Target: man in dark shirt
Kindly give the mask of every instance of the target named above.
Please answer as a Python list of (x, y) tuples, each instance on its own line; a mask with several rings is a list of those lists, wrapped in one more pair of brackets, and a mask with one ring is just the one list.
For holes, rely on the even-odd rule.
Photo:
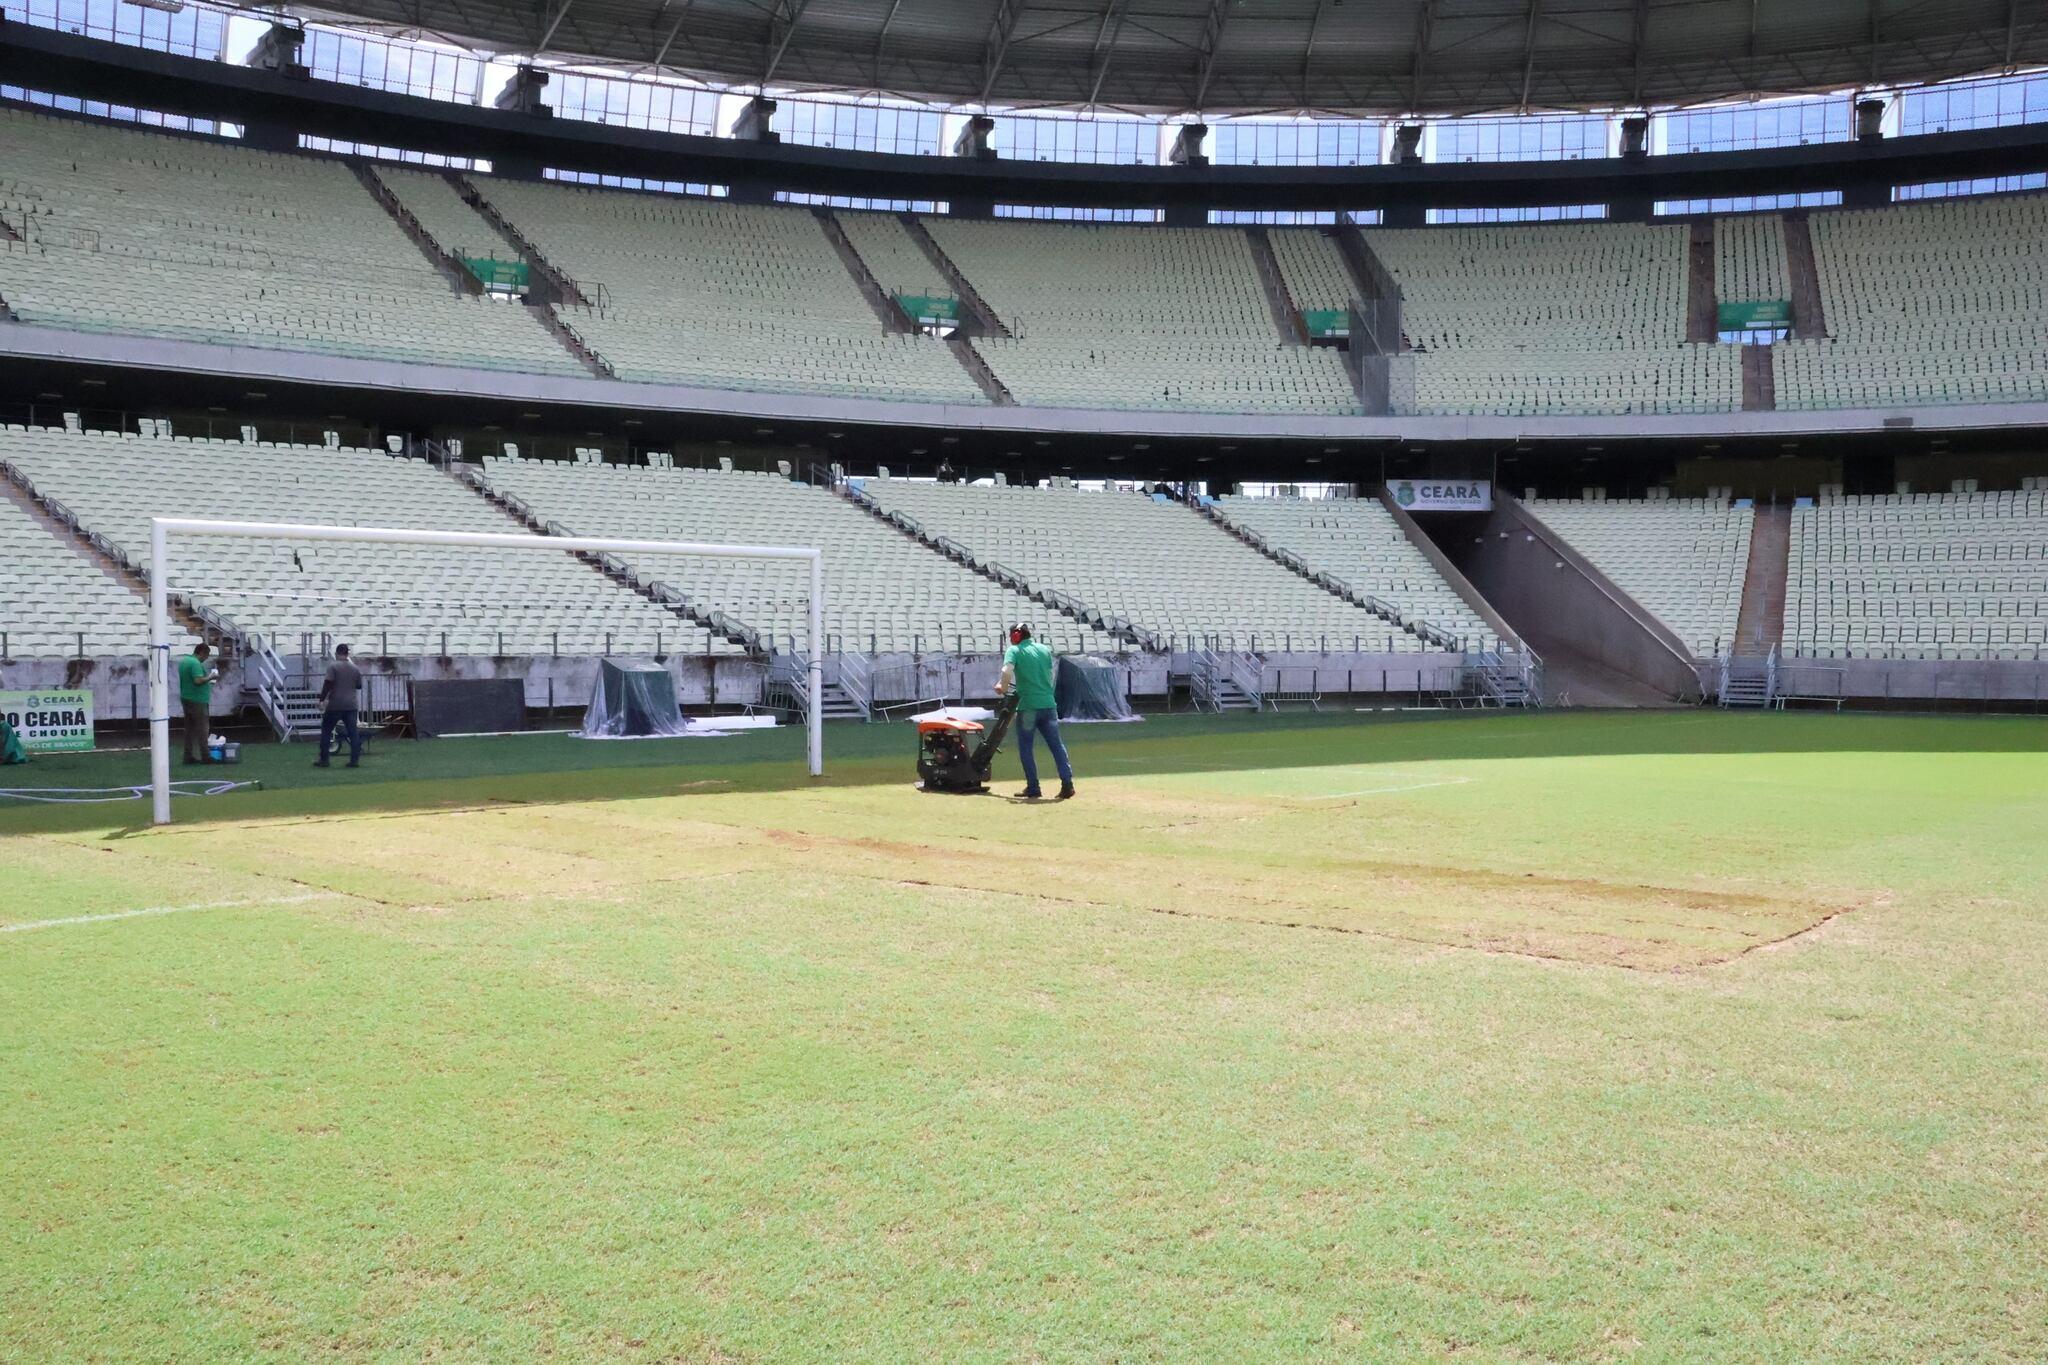
[(314, 767), (328, 768), (335, 730), (340, 727), (349, 742), (350, 758), (347, 767), (359, 767), (362, 743), (357, 721), (362, 675), (351, 659), (348, 645), (336, 645), (334, 660), (327, 671), (318, 695), (323, 707), (321, 722), (319, 755)]

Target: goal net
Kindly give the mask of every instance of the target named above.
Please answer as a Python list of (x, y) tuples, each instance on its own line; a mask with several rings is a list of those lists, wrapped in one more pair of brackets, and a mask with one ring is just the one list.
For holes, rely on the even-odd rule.
[(461, 547), (482, 551), (530, 551), (552, 556), (557, 564), (573, 553), (801, 562), (808, 570), (806, 704), (802, 708), (806, 723), (808, 770), (812, 776), (822, 775), (823, 599), (824, 591), (822, 553), (813, 547), (740, 545), (618, 538), (402, 528), (378, 528), (160, 517), (151, 520), (149, 692), (150, 696), (151, 778), (154, 823), (169, 824), (171, 807), (170, 750), (173, 662), (169, 600), (178, 544), (194, 537), (316, 545), (351, 544), (366, 547)]

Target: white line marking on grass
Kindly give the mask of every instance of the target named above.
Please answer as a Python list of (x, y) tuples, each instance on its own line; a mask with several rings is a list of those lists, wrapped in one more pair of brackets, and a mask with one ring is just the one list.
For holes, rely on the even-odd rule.
[(0, 925), (0, 933), (14, 933), (68, 926), (227, 908), (240, 908), (263, 905), (295, 905), (319, 900), (345, 898), (344, 893), (325, 891), (291, 896), (222, 901), (184, 905), (147, 907), (107, 913), (53, 919), (5, 925)]
[(1478, 779), (1467, 776), (1458, 776), (1430, 782), (1370, 788), (1309, 797), (1305, 799), (1320, 801), (1328, 801), (1375, 794), (1388, 794), (1422, 790), (1439, 787), (1467, 784)]

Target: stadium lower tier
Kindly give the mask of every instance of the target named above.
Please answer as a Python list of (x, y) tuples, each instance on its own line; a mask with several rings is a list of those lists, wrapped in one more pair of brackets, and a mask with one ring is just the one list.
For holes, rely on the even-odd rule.
[[(2048, 197), (2021, 195), (1811, 215), (1810, 252), (1785, 248), (1795, 220), (1773, 214), (1708, 223), (1716, 248), (1695, 260), (1685, 224), (1572, 223), (1359, 230), (1203, 228), (900, 216), (413, 170), (15, 110), (0, 110), (0, 322), (561, 377), (601, 373), (632, 383), (972, 407), (989, 405), (1294, 417), (1362, 415), (1381, 401), (1335, 349), (1306, 345), (1309, 318), (1347, 318), (1370, 261), (1401, 290), (1401, 334), (1384, 411), (1393, 415), (1620, 416), (2048, 400)], [(1747, 384), (1740, 350), (1690, 325), (1720, 304), (1787, 316), (1794, 296), (1818, 300), (1795, 340), (1773, 345), (1763, 382)], [(921, 331), (893, 298), (944, 296), (957, 278), (994, 323), (954, 346)], [(510, 296), (484, 292), (478, 271), (501, 283), (522, 278)]]
[[(12, 426), (1, 428), (0, 643), (12, 660), (140, 655), (147, 639), (143, 594), (152, 516), (505, 532), (532, 526), (597, 537), (806, 546), (824, 552), (826, 649), (868, 655), (996, 652), (1010, 626), (1023, 621), (1060, 652), (1193, 651), (1434, 653), (1488, 651), (1500, 642), (1491, 607), (1437, 571), (1430, 552), (1380, 500), (1228, 496), (1198, 507), (1159, 495), (870, 479), (831, 490), (759, 473), (498, 459), (457, 471), (378, 451)], [(193, 623), (285, 654), (344, 642), (383, 656), (577, 656), (618, 653), (764, 657), (807, 649), (808, 571), (790, 564), (644, 552), (607, 568), (560, 551), (192, 537), (174, 543), (170, 584), (187, 643)], [(1826, 498), (1792, 512), (1782, 639), (1787, 656), (2035, 659), (2048, 644), (2048, 489), (1992, 493)], [(1529, 511), (1703, 660), (1730, 650), (1745, 602), (1755, 603), (1751, 507), (1719, 500), (1531, 501)]]

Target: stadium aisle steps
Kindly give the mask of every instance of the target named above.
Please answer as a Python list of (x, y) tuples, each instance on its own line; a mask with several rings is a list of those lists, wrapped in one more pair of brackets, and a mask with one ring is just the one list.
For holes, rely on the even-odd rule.
[[(1063, 652), (1115, 652), (1123, 646), (1111, 635), (1061, 614), (940, 554), (832, 492), (771, 474), (489, 458), (481, 471), (489, 488), (518, 497), (544, 519), (557, 518), (574, 531), (677, 540), (814, 546), (825, 553), (825, 627), (837, 650), (882, 653), (959, 649), (977, 652), (999, 647), (1010, 624), (1028, 620)], [(645, 578), (672, 584), (697, 604), (729, 614), (783, 649), (802, 649), (808, 622), (808, 570), (801, 564), (637, 555), (626, 557)]]
[(1307, 345), (1309, 340), (1299, 308), (1289, 294), (1285, 278), (1272, 243), (1263, 227), (1252, 226), (1241, 229), (1250, 245), (1261, 282), (1264, 287), (1277, 331), (1283, 343), (1291, 345)]
[[(25, 489), (0, 476), (0, 635), (5, 635), (0, 657), (12, 659), (147, 655), (149, 632), (146, 586), (139, 576), (113, 561), (39, 505)], [(198, 623), (174, 604), (171, 636), (174, 648), (186, 648), (198, 638)]]
[(1763, 655), (1782, 644), (1790, 545), (1791, 509), (1780, 506), (1756, 506), (1741, 604), (1732, 652), (1747, 655)]
[[(740, 652), (677, 614), (645, 600), (569, 554), (555, 551), (191, 537), (173, 558), (172, 590), (275, 642), (325, 636), (380, 655), (566, 655)], [(246, 520), (486, 531), (513, 529), (505, 513), (426, 462), (380, 451), (0, 426), (0, 457), (18, 468), (42, 496), (57, 498), (138, 570), (146, 566), (151, 516), (187, 514)]]
[(1036, 591), (1058, 591), (1112, 618), (1120, 618), (1182, 649), (1202, 644), (1225, 649), (1423, 651), (1436, 647), (1284, 567), (1184, 504), (1138, 492), (1086, 492), (1070, 487), (1037, 488), (932, 484), (900, 479), (867, 480), (864, 491), (885, 511), (902, 511), (934, 535), (949, 537), (983, 561), (1017, 574)]

